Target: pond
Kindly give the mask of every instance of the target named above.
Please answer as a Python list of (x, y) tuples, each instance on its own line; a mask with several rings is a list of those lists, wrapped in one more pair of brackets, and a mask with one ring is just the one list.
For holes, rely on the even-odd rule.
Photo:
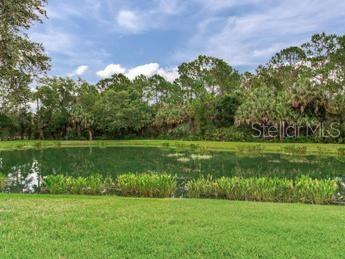
[(75, 176), (85, 176), (95, 174), (114, 177), (122, 173), (133, 172), (139, 173), (148, 171), (165, 172), (176, 175), (181, 179), (186, 179), (210, 175), (215, 177), (228, 176), (271, 176), (293, 178), (303, 174), (318, 178), (333, 178), (338, 177), (345, 178), (345, 158), (333, 156), (290, 155), (286, 154), (261, 154), (219, 151), (199, 151), (191, 149), (182, 149), (139, 147), (83, 147), (81, 148), (59, 148), (0, 151), (0, 171), (10, 179), (11, 191), (30, 191), (34, 186), (39, 184), (40, 176), (45, 176), (51, 174), (61, 174)]

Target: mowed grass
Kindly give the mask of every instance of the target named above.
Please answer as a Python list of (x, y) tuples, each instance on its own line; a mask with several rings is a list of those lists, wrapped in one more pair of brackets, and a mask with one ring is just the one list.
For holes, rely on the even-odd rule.
[(71, 196), (0, 194), (0, 252), (1, 258), (140, 258), (176, 258), (181, 257), (200, 258), (205, 257), (214, 258), (229, 257), (252, 258), (258, 257), (265, 258), (271, 257), (278, 258), (343, 258), (345, 250), (344, 246), (345, 234), (345, 207), (337, 206), (323, 206), (296, 204), (285, 204), (238, 202), (218, 200), (176, 199), (147, 199), (99, 196)]
[(199, 147), (211, 150), (230, 151), (242, 151), (247, 149), (250, 150), (259, 146), (260, 152), (273, 153), (284, 153), (288, 147), (293, 147), (297, 148), (301, 147), (305, 148), (307, 154), (321, 154), (336, 155), (339, 153), (339, 149), (345, 149), (345, 144), (330, 144), (308, 143), (278, 143), (256, 142), (232, 142), (210, 141), (193, 141), (171, 140), (162, 140), (148, 139), (146, 140), (107, 140), (85, 141), (81, 141), (77, 140), (73, 141), (34, 140), (30, 141), (26, 140), (10, 141), (0, 141), (0, 150), (2, 150), (36, 148), (46, 148), (69, 147), (88, 147), (92, 146), (97, 147), (135, 146), (144, 147), (159, 147), (182, 148), (197, 148)]

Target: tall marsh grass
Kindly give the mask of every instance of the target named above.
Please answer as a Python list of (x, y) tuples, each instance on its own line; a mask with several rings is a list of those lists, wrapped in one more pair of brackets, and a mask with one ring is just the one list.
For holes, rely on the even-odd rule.
[(295, 180), (293, 180), (278, 178), (269, 178), (265, 177), (251, 178), (232, 177), (232, 178), (223, 177), (218, 179), (214, 179), (210, 177), (192, 180), (187, 183), (188, 197), (195, 198), (219, 198), (233, 200), (264, 201), (275, 202), (298, 202), (318, 204), (328, 204), (334, 202), (338, 187), (337, 181), (325, 179), (320, 180), (310, 178), (306, 176), (303, 176)]
[(139, 174), (130, 173), (121, 175), (117, 179), (117, 184), (118, 190), (121, 195), (127, 196), (150, 197), (172, 197), (175, 195), (177, 188), (177, 182), (176, 177), (170, 175), (165, 173), (156, 174), (154, 173), (149, 173)]
[[(85, 177), (75, 177), (59, 175), (51, 175), (44, 178), (41, 192), (53, 194), (86, 194), (90, 195), (109, 194), (117, 194), (125, 196), (146, 197), (174, 197), (181, 194), (185, 194), (191, 198), (215, 198), (233, 200), (259, 201), (276, 202), (297, 202), (317, 204), (328, 204), (341, 201), (344, 197), (341, 186), (344, 185), (343, 180), (321, 179), (316, 179), (306, 176), (302, 176), (293, 180), (292, 179), (273, 177), (244, 177), (240, 176), (230, 177), (223, 177), (215, 179), (210, 176), (186, 181), (178, 181), (176, 177), (166, 173), (156, 173), (151, 172), (139, 174), (129, 173), (118, 176), (117, 179), (105, 178), (100, 175), (89, 176)], [(0, 187), (2, 187), (5, 178), (0, 175)]]
[(59, 175), (48, 175), (44, 180), (42, 188), (42, 192), (54, 194), (86, 194), (93, 195), (100, 194), (111, 193), (114, 188), (114, 184), (111, 178), (104, 178), (99, 175), (90, 176), (86, 177), (75, 177)]

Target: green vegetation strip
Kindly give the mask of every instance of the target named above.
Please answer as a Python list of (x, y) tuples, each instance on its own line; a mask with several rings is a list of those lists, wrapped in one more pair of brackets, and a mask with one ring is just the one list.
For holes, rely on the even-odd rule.
[(178, 197), (182, 195), (192, 198), (216, 198), (232, 200), (260, 201), (273, 202), (297, 202), (319, 204), (330, 204), (341, 200), (340, 189), (340, 184), (336, 180), (326, 179), (313, 179), (309, 177), (303, 176), (294, 180), (264, 177), (257, 178), (223, 177), (218, 179), (206, 178), (195, 179), (178, 184), (177, 177), (164, 173), (151, 173), (137, 174), (129, 173), (118, 176), (116, 180), (109, 178), (104, 178), (99, 175), (84, 177), (77, 177), (58, 175), (50, 175), (45, 178), (39, 191), (42, 193), (59, 194), (90, 194), (94, 195), (107, 194), (116, 194), (126, 196), (149, 197)]
[(312, 154), (345, 155), (345, 144), (325, 144), (303, 143), (271, 143), (239, 142), (200, 141), (150, 140), (127, 140), (83, 141), (36, 141), (0, 141), (0, 150), (22, 149), (37, 148), (48, 148), (71, 147), (106, 147), (129, 146), (154, 147), (203, 149), (227, 151), (247, 152), (264, 153), (289, 153)]
[(213, 200), (181, 199), (153, 199), (104, 196), (7, 195), (0, 193), (0, 253), (2, 258), (148, 258), (156, 257), (173, 258), (185, 257), (194, 258), (208, 257), (217, 258), (225, 257), (254, 258), (343, 258), (345, 233), (344, 229), (345, 215), (345, 207), (295, 204), (260, 203)]

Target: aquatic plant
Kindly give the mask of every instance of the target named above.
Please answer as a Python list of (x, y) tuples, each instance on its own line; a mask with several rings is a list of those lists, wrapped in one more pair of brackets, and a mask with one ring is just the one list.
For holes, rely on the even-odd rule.
[(170, 154), (165, 155), (168, 157), (180, 157), (184, 155), (185, 154), (179, 153), (172, 153)]
[(212, 156), (210, 155), (194, 154), (192, 154), (191, 157), (193, 160), (208, 160), (212, 158)]
[(91, 194), (89, 195), (110, 193), (114, 189), (114, 185), (113, 181), (109, 178), (104, 178), (100, 175), (96, 175), (84, 177), (77, 177), (58, 175), (50, 175), (45, 177), (43, 183), (42, 192), (45, 192), (53, 194)]
[(294, 194), (296, 196), (296, 200), (301, 202), (319, 204), (330, 203), (334, 201), (334, 197), (339, 187), (336, 180), (324, 179), (313, 179), (309, 177), (305, 176), (301, 176), (300, 178), (296, 179), (295, 183)]
[(188, 197), (195, 198), (220, 198), (232, 200), (270, 201), (271, 202), (298, 202), (320, 204), (328, 204), (334, 202), (338, 188), (336, 180), (324, 179), (320, 180), (304, 176), (294, 180), (281, 178), (255, 177), (248, 178), (234, 177), (230, 178), (224, 177), (217, 179), (210, 177), (192, 180), (187, 183)]
[(182, 162), (185, 163), (190, 161), (190, 158), (186, 157), (181, 157), (177, 159), (178, 162)]
[(126, 196), (154, 197), (173, 197), (177, 189), (177, 182), (176, 177), (165, 173), (151, 173), (137, 174), (131, 173), (125, 174), (118, 176), (117, 181), (117, 186), (120, 194)]

